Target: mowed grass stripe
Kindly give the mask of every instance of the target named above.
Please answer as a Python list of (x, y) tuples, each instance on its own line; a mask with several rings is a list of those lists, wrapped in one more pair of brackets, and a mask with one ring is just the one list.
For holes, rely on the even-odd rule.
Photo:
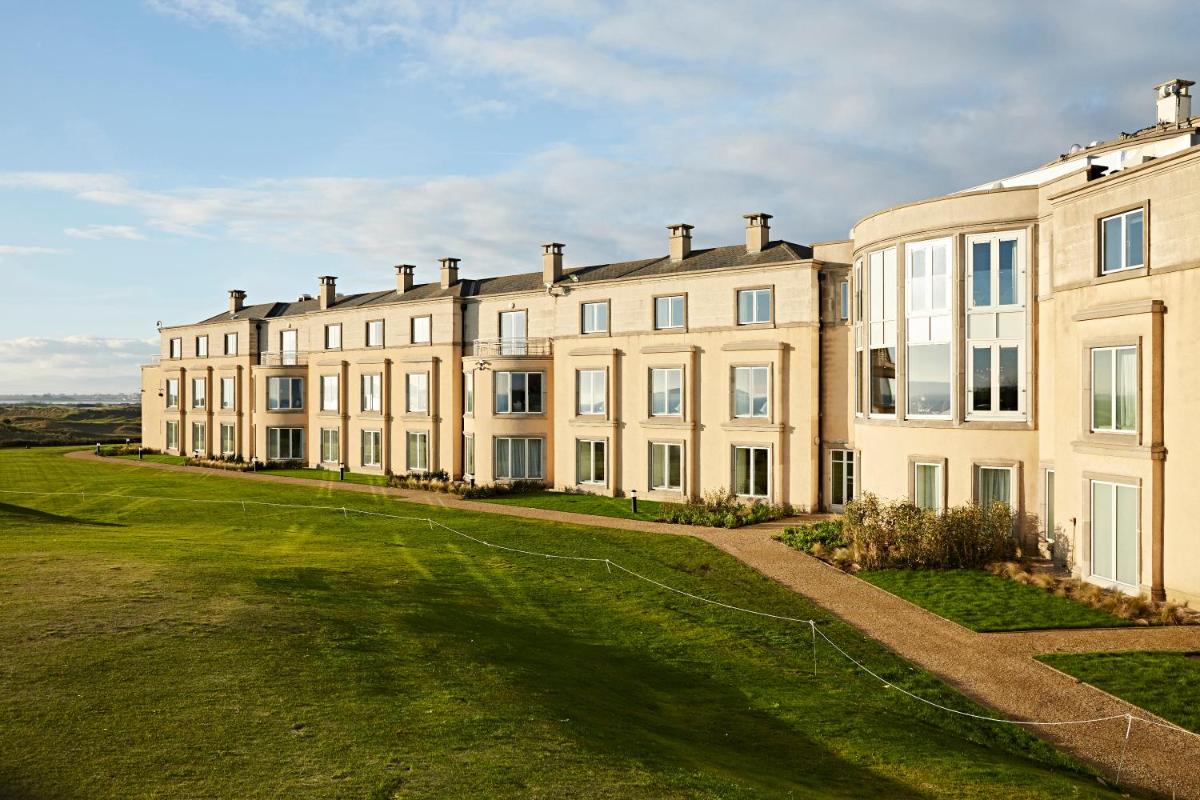
[(592, 565), (498, 553), (418, 523), (301, 509), (249, 511), (207, 504), (158, 504), (99, 497), (101, 491), (306, 504), (324, 502), (437, 519), (469, 534), (515, 547), (614, 560), (676, 587), (745, 607), (820, 621), (824, 631), (890, 681), (957, 709), (982, 710), (787, 590), (698, 540), (516, 520), (475, 513), (437, 512), (388, 498), (69, 460), (54, 451), (0, 451), (0, 487), (89, 491), (88, 498), (0, 499), (0, 680), (0, 796), (176, 797), (721, 797), (754, 796), (847, 797), (1071, 797), (1103, 794), (1093, 778), (1024, 730), (957, 718), (905, 700), (823, 648), (813, 677), (809, 629), (695, 602)]

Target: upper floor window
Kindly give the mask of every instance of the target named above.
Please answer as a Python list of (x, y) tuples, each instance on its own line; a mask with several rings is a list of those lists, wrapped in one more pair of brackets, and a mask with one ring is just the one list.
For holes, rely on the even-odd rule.
[(165, 404), (167, 408), (177, 408), (179, 405), (179, 379), (173, 378), (166, 379), (165, 390)]
[(182, 338), (172, 338), (169, 342), (169, 357), (172, 359), (177, 359), (182, 358)]
[(206, 408), (206, 380), (203, 378), (194, 378), (191, 382), (191, 404), (192, 408)]
[(228, 356), (237, 355), (238, 347), (237, 341), (238, 337), (237, 333), (228, 333), (224, 335), (224, 354)]
[(382, 347), (384, 343), (384, 320), (373, 320), (366, 323), (366, 332), (365, 339), (367, 347)]
[(339, 408), (340, 390), (340, 383), (338, 375), (320, 375), (321, 397), (321, 411), (337, 411)]
[(681, 328), (685, 326), (685, 297), (681, 295), (664, 297), (655, 298), (655, 329), (662, 329)]
[(366, 374), (361, 376), (361, 410), (367, 412), (380, 412), (382, 408), (382, 374)]
[(1023, 272), (1022, 236), (1015, 232), (1006, 234), (973, 236), (969, 238), (969, 253), (968, 272), (970, 307), (977, 308), (1000, 306), (1023, 305), (1021, 279)]
[(1130, 433), (1137, 429), (1137, 346), (1131, 346), (1095, 348), (1091, 349), (1091, 401), (1092, 409), (1091, 430), (1097, 432)]
[(1101, 275), (1144, 266), (1145, 235), (1144, 208), (1137, 209), (1104, 218), (1100, 222), (1101, 246), (1101, 256), (1100, 271)]
[(850, 318), (850, 286), (849, 281), (842, 281), (839, 285), (838, 316), (839, 320), (847, 322)]
[(770, 288), (740, 290), (737, 293), (737, 301), (738, 325), (771, 323), (772, 303), (772, 292)]
[(1026, 237), (1022, 230), (968, 236), (966, 249), (967, 317), (966, 379), (967, 419), (1000, 418), (1021, 419), (1025, 413), (1027, 320), (1025, 294)]
[(195, 340), (195, 346), (196, 356), (199, 358), (203, 358), (208, 356), (208, 338), (207, 334), (202, 336), (197, 336)]
[(581, 303), (581, 334), (603, 333), (608, 331), (609, 304), (606, 300), (599, 302)]
[(298, 331), (294, 329), (288, 329), (280, 332), (280, 365), (293, 366), (299, 364), (298, 349)]
[(907, 417), (949, 417), (951, 410), (951, 382), (950, 239), (942, 239), (907, 245), (907, 362), (906, 366), (907, 388)]
[(464, 414), (473, 415), (475, 404), (475, 375), (474, 371), (464, 373)]
[(432, 320), (431, 316), (420, 316), (411, 318), (410, 323), (410, 340), (412, 344), (429, 344), (431, 340)]
[(769, 396), (770, 368), (766, 366), (734, 367), (734, 417), (753, 417), (764, 418), (769, 415)]
[(895, 247), (871, 253), (868, 257), (869, 304), (868, 329), (870, 372), (870, 415), (888, 417), (896, 414), (897, 265)]
[(300, 377), (281, 376), (283, 377), (268, 377), (267, 408), (271, 410), (296, 410), (304, 408), (304, 379)]
[(425, 372), (409, 373), (407, 377), (407, 388), (406, 411), (410, 413), (427, 413), (429, 406), (429, 375)]
[(500, 344), (501, 355), (524, 355), (528, 353), (527, 310), (516, 310), (499, 313)]
[(651, 368), (650, 373), (650, 410), (651, 416), (680, 416), (682, 412), (682, 368)]
[(341, 349), (342, 345), (342, 325), (340, 324), (329, 324), (324, 326), (324, 345), (326, 350), (334, 350)]
[(220, 407), (223, 409), (233, 409), (235, 406), (235, 391), (236, 383), (234, 378), (220, 378)]
[(541, 413), (543, 409), (542, 391), (543, 387), (543, 372), (496, 372), (495, 377), (495, 410), (496, 414), (517, 413)]
[(577, 370), (577, 415), (598, 415), (603, 416), (606, 412), (607, 380), (607, 372), (602, 369), (596, 370)]

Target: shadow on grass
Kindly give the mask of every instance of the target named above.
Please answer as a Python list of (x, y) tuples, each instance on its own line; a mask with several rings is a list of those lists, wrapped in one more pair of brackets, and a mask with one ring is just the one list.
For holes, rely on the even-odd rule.
[(45, 525), (81, 525), (97, 527), (127, 527), (123, 524), (84, 519), (65, 515), (55, 514), (37, 509), (0, 502), (0, 526), (8, 524)]

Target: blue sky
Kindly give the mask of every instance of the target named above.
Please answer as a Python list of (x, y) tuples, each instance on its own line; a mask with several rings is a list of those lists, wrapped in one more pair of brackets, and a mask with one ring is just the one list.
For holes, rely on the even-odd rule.
[(336, 274), (343, 292), (390, 286), (392, 263), (416, 263), (420, 280), (433, 279), (438, 256), (458, 256), (467, 277), (537, 269), (541, 241), (565, 241), (568, 265), (664, 254), (668, 222), (692, 222), (698, 247), (739, 241), (745, 211), (773, 212), (776, 235), (803, 242), (842, 238), (857, 217), (881, 207), (990, 180), (1050, 160), (1074, 143), (1106, 138), (1153, 123), (1152, 85), (1166, 78), (1200, 76), (1200, 16), (1191, 4), (1147, 1), (971, 3), (918, 0), (896, 3), (561, 2), (423, 3), (404, 0), (175, 0), (23, 3), (0, 0), (0, 271), (9, 294), (0, 318), (0, 392), (134, 390), (139, 362), (156, 349), (155, 322), (190, 322), (224, 308), (226, 288), (245, 288), (254, 302), (313, 292), (318, 274)]

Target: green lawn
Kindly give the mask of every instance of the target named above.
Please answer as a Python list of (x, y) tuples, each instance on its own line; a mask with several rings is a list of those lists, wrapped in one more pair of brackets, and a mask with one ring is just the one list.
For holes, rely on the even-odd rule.
[(1132, 703), (1184, 728), (1200, 733), (1200, 653), (1125, 652), (1120, 653), (1058, 654), (1040, 656), (1039, 660)]
[[(330, 470), (306, 468), (296, 468), (292, 469), (269, 469), (266, 474), (302, 478), (325, 481), (339, 481), (339, 472)], [(385, 475), (361, 473), (355, 473), (347, 471), (345, 475), (345, 482), (369, 485), (382, 486), (387, 486), (387, 479)]]
[(486, 502), (603, 516), (654, 521), (657, 517), (660, 503), (652, 501), (638, 500), (638, 514), (632, 514), (630, 498), (618, 498), (599, 495), (545, 491), (530, 492), (492, 498), (486, 498)]
[(867, 581), (945, 618), (977, 631), (1003, 631), (1064, 628), (1109, 627), (1127, 625), (1127, 621), (1072, 600), (1058, 597), (1039, 588), (1021, 584), (978, 570), (895, 570), (864, 571), (857, 575)]
[[(237, 501), (334, 505), (427, 517), (510, 547), (611, 559), (684, 590), (777, 614), (818, 618), (823, 630), (892, 683), (965, 711), (979, 707), (792, 593), (697, 539), (548, 524), (484, 514), (442, 511), (381, 496), (340, 492), (330, 483), (296, 486), (62, 458), (61, 451), (0, 451), (0, 489), (85, 492), (86, 497), (0, 496), (0, 797), (177, 798), (813, 797), (1114, 797), (1059, 752), (1020, 729), (952, 716), (888, 691), (823, 646), (813, 675), (808, 626), (744, 615), (673, 594), (603, 566), (495, 551), (422, 522), (253, 505)], [(236, 501), (229, 505), (112, 498), (99, 493)]]

